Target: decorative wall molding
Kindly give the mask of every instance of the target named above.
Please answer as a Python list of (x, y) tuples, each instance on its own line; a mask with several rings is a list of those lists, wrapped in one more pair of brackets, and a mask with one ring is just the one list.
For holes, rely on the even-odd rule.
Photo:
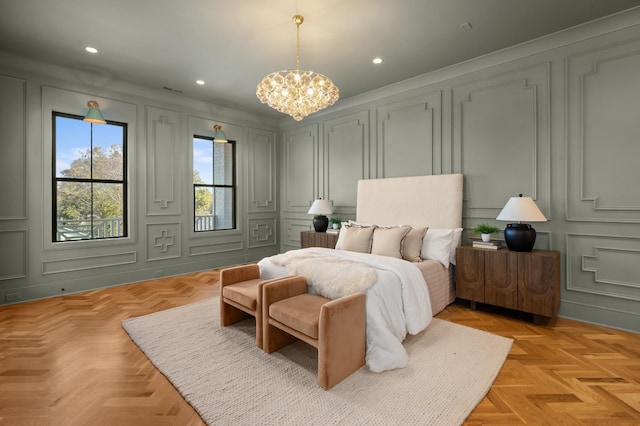
[[(630, 281), (626, 281), (625, 278), (616, 277), (616, 271), (612, 267), (617, 261), (621, 261), (627, 264), (634, 265), (640, 264), (640, 249), (633, 250), (616, 248), (602, 247), (594, 246), (594, 256), (582, 255), (582, 270), (595, 273), (594, 281), (597, 283), (631, 287), (636, 289), (640, 289), (640, 279), (636, 282)], [(607, 260), (615, 257), (620, 259), (614, 259), (608, 263)]]
[(640, 156), (640, 145), (637, 140), (640, 127), (636, 111), (640, 110), (640, 40), (636, 39), (570, 56), (566, 59), (568, 120), (567, 125), (567, 151), (573, 154), (567, 156), (566, 214), (568, 221), (580, 221), (640, 223), (640, 198), (631, 194), (637, 193), (637, 183), (640, 178), (640, 170), (637, 166), (637, 160)]
[(370, 178), (370, 144), (369, 129), (370, 123), (368, 110), (327, 121), (324, 125), (324, 149), (323, 154), (325, 170), (324, 179), (325, 197), (333, 205), (334, 209), (339, 209), (343, 213), (350, 213), (355, 214), (356, 189), (358, 180)]
[(284, 174), (283, 179), (284, 185), (285, 207), (286, 211), (307, 211), (317, 195), (323, 193), (319, 188), (319, 182), (323, 180), (319, 175), (318, 154), (319, 156), (318, 125), (314, 124), (302, 128), (290, 130), (284, 134)]
[(13, 279), (24, 278), (28, 277), (28, 230), (24, 229), (17, 229), (13, 230), (0, 230), (0, 247), (12, 248), (9, 250), (3, 250), (0, 260), (0, 281)]
[(567, 268), (566, 290), (586, 293), (599, 296), (606, 296), (633, 301), (640, 301), (640, 275), (638, 267), (640, 263), (640, 237), (568, 233), (566, 250)]
[(249, 213), (264, 212), (276, 212), (276, 207), (275, 199), (276, 189), (276, 173), (275, 169), (276, 159), (276, 151), (275, 134), (271, 131), (249, 128), (248, 131), (248, 156), (249, 192), (248, 209)]
[(227, 242), (222, 242), (202, 244), (191, 244), (188, 249), (188, 256), (194, 256), (209, 255), (228, 252), (238, 251), (243, 249), (243, 245), (242, 241), (225, 241)]
[(146, 150), (147, 186), (147, 215), (177, 215), (181, 213), (181, 204), (176, 192), (180, 184), (180, 174), (176, 171), (181, 168), (176, 163), (181, 157), (178, 145), (178, 135), (180, 131), (180, 113), (150, 106), (146, 106), (147, 136)]
[(312, 230), (312, 221), (311, 217), (307, 220), (292, 218), (285, 218), (284, 223), (285, 221), (284, 227), (286, 234), (285, 233), (283, 244), (292, 247), (296, 248), (300, 248), (301, 244), (301, 240), (300, 235), (302, 231)]
[(253, 248), (269, 246), (276, 246), (276, 218), (264, 218), (262, 219), (248, 219), (248, 247)]
[(42, 262), (42, 274), (44, 275), (95, 269), (108, 267), (119, 266), (130, 264), (135, 264), (137, 261), (137, 252), (126, 252), (110, 254), (104, 254), (92, 256), (76, 257), (64, 259), (46, 260)]
[(440, 173), (442, 166), (442, 91), (438, 91), (411, 98), (376, 107), (377, 132), (378, 136), (377, 145), (377, 157), (378, 177), (390, 177), (428, 175)]
[(175, 258), (181, 257), (181, 249), (182, 241), (180, 223), (155, 223), (153, 224), (147, 224), (146, 231), (146, 235), (147, 247), (146, 252), (148, 261), (152, 261)]
[(0, 116), (0, 182), (3, 182), (0, 194), (3, 201), (0, 205), (0, 220), (27, 219), (27, 157), (26, 150), (27, 142), (26, 138), (27, 120), (27, 84), (25, 80), (0, 74)]
[(460, 84), (452, 88), (452, 112), (454, 168), (465, 175), (464, 216), (478, 218), (495, 218), (510, 197), (522, 194), (533, 198), (547, 218), (551, 217), (550, 199), (550, 63), (542, 63), (481, 79)]

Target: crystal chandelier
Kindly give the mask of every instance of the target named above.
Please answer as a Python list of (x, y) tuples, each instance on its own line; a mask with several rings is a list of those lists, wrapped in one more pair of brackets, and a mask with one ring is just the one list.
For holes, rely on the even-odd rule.
[(308, 115), (334, 104), (339, 99), (339, 90), (334, 84), (331, 79), (324, 75), (313, 71), (300, 70), (299, 61), (299, 28), (305, 19), (300, 15), (293, 15), (293, 21), (296, 25), (296, 69), (281, 70), (267, 75), (257, 86), (256, 95), (260, 101), (281, 112), (292, 116), (294, 120), (299, 121)]

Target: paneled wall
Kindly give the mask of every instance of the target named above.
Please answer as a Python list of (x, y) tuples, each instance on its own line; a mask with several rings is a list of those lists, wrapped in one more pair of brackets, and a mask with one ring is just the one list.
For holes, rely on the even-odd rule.
[(359, 179), (449, 173), (464, 173), (464, 209), (465, 240), (478, 222), (488, 221), (504, 229), (505, 224), (494, 220), (511, 195), (532, 196), (549, 221), (533, 224), (538, 232), (536, 248), (560, 250), (563, 260), (561, 316), (640, 332), (640, 155), (640, 44), (639, 11), (633, 11), (634, 18), (620, 16), (542, 39), (351, 99), (299, 123), (287, 122), (282, 125), (282, 200), (281, 239), (283, 251), (299, 247), (299, 232), (312, 228), (308, 209), (315, 197), (327, 198), (333, 205), (336, 217), (355, 218), (356, 183)]
[[(356, 186), (358, 179), (459, 172), (465, 175), (463, 221), (467, 232), (482, 220), (505, 226), (494, 219), (509, 197), (521, 193), (534, 198), (549, 221), (534, 225), (538, 231), (537, 248), (559, 250), (562, 255), (562, 316), (640, 332), (640, 168), (636, 165), (640, 156), (640, 10), (634, 10), (338, 102), (335, 106), (297, 123), (287, 119), (279, 121), (110, 80), (90, 87), (75, 72), (24, 61), (0, 53), (0, 200), (0, 304), (10, 303), (246, 262), (300, 246), (300, 232), (312, 228), (309, 206), (318, 196), (331, 201), (337, 217), (355, 218)], [(90, 98), (99, 102), (106, 117), (129, 123), (130, 236), (123, 240), (53, 244), (49, 239), (51, 224), (51, 110), (82, 115)], [(211, 135), (215, 123), (221, 123), (228, 137), (237, 142), (237, 229), (212, 233), (193, 232), (192, 135)]]
[(11, 250), (4, 250), (0, 259), (0, 279), (11, 280), (17, 280), (24, 279), (28, 273), (28, 230), (25, 225), (27, 218), (27, 151), (26, 126), (27, 82), (23, 79), (0, 75), (0, 91), (3, 95), (0, 99), (0, 147), (3, 155), (0, 155), (0, 178), (4, 186), (2, 199), (0, 203), (0, 247), (7, 247)]
[[(278, 198), (276, 144), (277, 122), (224, 108), (224, 114), (216, 113), (217, 107), (162, 94), (149, 93), (149, 89), (135, 88), (126, 92), (115, 90), (116, 84), (99, 87), (84, 87), (72, 80), (67, 81), (41, 76), (47, 68), (45, 63), (36, 75), (30, 69), (16, 69), (0, 55), (0, 175), (2, 182), (0, 193), (0, 304), (12, 303), (109, 286), (254, 261), (278, 251)], [(85, 113), (88, 100), (97, 100), (106, 119), (128, 123), (128, 164), (129, 234), (126, 238), (95, 241), (52, 242), (52, 121), (52, 111), (81, 115)], [(215, 123), (221, 124), (227, 136), (236, 143), (237, 229), (211, 232), (194, 232), (193, 205), (193, 135), (212, 136)]]

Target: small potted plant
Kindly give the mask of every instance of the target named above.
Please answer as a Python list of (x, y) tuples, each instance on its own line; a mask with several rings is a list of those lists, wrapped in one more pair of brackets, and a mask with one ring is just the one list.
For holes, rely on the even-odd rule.
[(342, 226), (341, 225), (342, 220), (338, 217), (334, 217), (330, 219), (330, 227), (333, 229), (338, 229)]
[(481, 234), (482, 241), (483, 241), (487, 242), (491, 240), (491, 234), (495, 233), (499, 231), (499, 228), (498, 228), (487, 223), (480, 223), (474, 228), (474, 232), (480, 234)]

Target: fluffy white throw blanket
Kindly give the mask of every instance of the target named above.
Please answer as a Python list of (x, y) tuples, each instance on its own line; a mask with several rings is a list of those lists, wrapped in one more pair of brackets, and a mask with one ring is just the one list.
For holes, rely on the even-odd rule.
[(310, 293), (314, 293), (330, 299), (337, 299), (347, 295), (359, 292), (364, 293), (375, 284), (377, 277), (375, 270), (362, 264), (342, 259), (334, 256), (330, 256), (317, 253), (298, 251), (292, 251), (274, 256), (269, 259), (273, 264), (285, 267), (290, 274), (301, 275), (306, 278)]
[[(378, 372), (390, 369), (405, 367), (408, 361), (408, 355), (402, 343), (408, 333), (417, 334), (429, 324), (432, 318), (432, 313), (428, 290), (423, 276), (417, 266), (404, 260), (369, 254), (321, 248), (307, 248), (286, 253), (283, 257), (275, 256), (276, 262), (272, 261), (273, 257), (264, 258), (259, 262), (261, 277), (266, 280), (294, 273), (289, 267), (278, 263), (287, 263), (286, 259), (290, 259), (298, 256), (310, 258), (313, 254), (342, 259), (329, 262), (330, 266), (347, 261), (367, 269), (371, 267), (377, 277), (374, 284), (366, 289), (366, 362), (371, 371)], [(335, 275), (331, 266), (327, 267), (324, 260), (316, 260), (320, 267), (314, 271), (315, 276), (313, 280), (325, 280), (320, 274)], [(345, 279), (337, 274), (335, 278), (340, 281)], [(355, 285), (368, 285), (360, 283)]]

